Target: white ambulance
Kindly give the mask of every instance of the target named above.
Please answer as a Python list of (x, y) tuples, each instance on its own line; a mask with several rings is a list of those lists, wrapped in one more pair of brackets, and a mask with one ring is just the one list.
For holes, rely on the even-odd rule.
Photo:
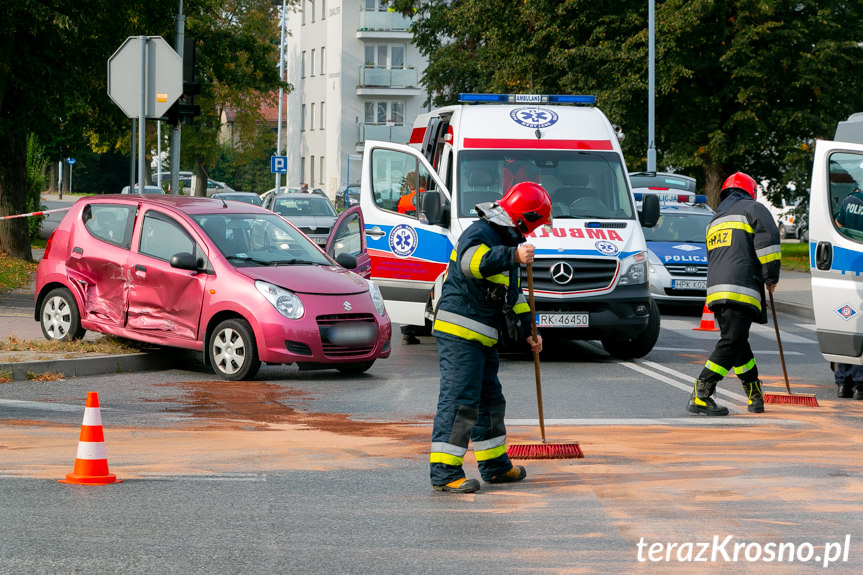
[(863, 147), (863, 114), (853, 114), (846, 122), (840, 122), (833, 141), (816, 141), (809, 202), (809, 245), (812, 297), (819, 347), (825, 359), (832, 362), (863, 364), (863, 265)]
[[(444, 107), (419, 116), (414, 125), (409, 146), (368, 140), (365, 144), (360, 199), (372, 262), (372, 277), (383, 293), (389, 314), (396, 323), (429, 327), (451, 253), (461, 233), (477, 219), (476, 204), (495, 201), (516, 182), (533, 181), (542, 184), (553, 200), (553, 230), (539, 229), (527, 239), (536, 246), (536, 260), (533, 265), (537, 323), (545, 338), (600, 340), (608, 353), (621, 358), (641, 357), (651, 351), (659, 335), (660, 314), (649, 293), (647, 249), (641, 225), (654, 226), (660, 212), (656, 198), (645, 202), (640, 223), (616, 129), (594, 104), (594, 96), (566, 96), (463, 94), (458, 105)], [(521, 283), (527, 291), (526, 269)]]

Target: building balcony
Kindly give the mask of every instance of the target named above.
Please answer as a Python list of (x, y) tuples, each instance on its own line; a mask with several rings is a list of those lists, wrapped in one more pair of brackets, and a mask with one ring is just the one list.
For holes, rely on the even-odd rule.
[(412, 126), (407, 125), (381, 124), (374, 124), (360, 123), (358, 126), (358, 133), (357, 148), (362, 151), (365, 140), (374, 140), (405, 144), (409, 142)]
[(412, 39), (412, 35), (409, 30), (412, 20), (396, 12), (362, 11), (360, 15), (360, 23), (357, 32), (357, 38), (362, 39)]
[(419, 84), (419, 74), (417, 69), (413, 67), (393, 68), (379, 67), (370, 65), (360, 66), (359, 75), (358, 87), (369, 88), (373, 87), (378, 88), (418, 88)]

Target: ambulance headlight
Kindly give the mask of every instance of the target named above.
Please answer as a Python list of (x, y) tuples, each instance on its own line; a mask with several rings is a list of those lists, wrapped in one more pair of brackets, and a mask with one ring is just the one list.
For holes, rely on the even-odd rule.
[(648, 263), (647, 252), (639, 252), (621, 261), (621, 275), (619, 285), (636, 285), (648, 282)]

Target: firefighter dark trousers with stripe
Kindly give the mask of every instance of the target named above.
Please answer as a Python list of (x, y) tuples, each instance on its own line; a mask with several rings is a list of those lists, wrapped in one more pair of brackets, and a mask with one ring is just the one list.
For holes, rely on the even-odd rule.
[(430, 461), (430, 475), (432, 485), (443, 485), (464, 477), (463, 459), (471, 440), (481, 477), (485, 480), (504, 474), (513, 467), (506, 452), (504, 415), (506, 403), (498, 377), (499, 359), (497, 349), (453, 336), (437, 335), (436, 339), (439, 356), (441, 378), (438, 405), (434, 423)]
[(758, 371), (754, 356), (749, 343), (749, 334), (751, 325), (753, 321), (751, 310), (731, 305), (715, 305), (712, 309), (720, 329), (720, 338), (699, 376), (700, 380), (709, 383), (719, 382), (728, 373), (733, 371), (743, 383), (751, 383), (758, 379)]

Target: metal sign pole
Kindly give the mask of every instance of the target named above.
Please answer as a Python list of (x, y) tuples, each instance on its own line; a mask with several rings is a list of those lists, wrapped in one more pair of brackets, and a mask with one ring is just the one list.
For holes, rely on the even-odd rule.
[(147, 88), (147, 48), (148, 40), (147, 36), (139, 36), (139, 40), (141, 49), (141, 94), (139, 110), (138, 141), (138, 193), (143, 194), (144, 190), (145, 151), (146, 102)]

